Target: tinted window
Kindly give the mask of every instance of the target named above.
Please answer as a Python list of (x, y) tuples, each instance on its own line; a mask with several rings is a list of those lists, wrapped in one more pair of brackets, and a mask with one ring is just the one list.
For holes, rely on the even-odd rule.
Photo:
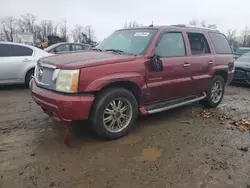
[(55, 51), (58, 52), (70, 51), (70, 45), (66, 44), (68, 45), (61, 45), (55, 48)]
[(202, 55), (211, 53), (210, 49), (208, 45), (208, 43), (204, 35), (200, 33), (188, 33), (188, 37), (189, 41), (192, 54), (193, 55)]
[(215, 52), (218, 54), (231, 54), (232, 52), (231, 48), (226, 38), (223, 34), (219, 33), (209, 32), (209, 35), (211, 39), (215, 49)]
[(185, 56), (186, 54), (184, 40), (183, 42), (183, 37), (181, 33), (166, 33), (160, 40), (156, 48), (156, 53), (161, 57), (178, 57)]
[(15, 45), (7, 44), (0, 44), (0, 57), (4, 57), (19, 56), (32, 56), (33, 52), (33, 50), (27, 47)]
[(84, 50), (83, 46), (81, 45), (72, 44), (72, 51), (83, 50)]

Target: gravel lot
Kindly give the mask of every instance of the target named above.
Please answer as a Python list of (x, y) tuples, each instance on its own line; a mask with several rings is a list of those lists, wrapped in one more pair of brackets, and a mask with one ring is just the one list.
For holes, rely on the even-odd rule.
[(78, 136), (72, 138), (72, 146), (68, 147), (63, 143), (64, 131), (64, 126), (54, 122), (46, 115), (42, 111), (32, 100), (28, 89), (21, 86), (0, 88), (0, 188), (46, 188), (50, 187), (71, 188), (164, 188), (172, 187), (183, 188), (211, 188), (240, 188), (250, 187), (250, 150), (250, 135), (246, 120), (250, 115), (250, 88), (241, 86), (227, 86), (223, 103), (216, 109), (210, 110), (202, 109), (199, 104), (194, 104), (150, 116), (139, 118), (136, 129), (125, 138), (109, 142), (100, 140), (91, 133), (85, 122), (82, 127)]

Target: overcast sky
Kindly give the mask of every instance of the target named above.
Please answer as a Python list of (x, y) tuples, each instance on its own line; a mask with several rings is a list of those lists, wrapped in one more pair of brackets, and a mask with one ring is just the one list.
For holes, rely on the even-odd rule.
[(96, 39), (101, 40), (113, 31), (122, 27), (126, 21), (135, 21), (141, 24), (149, 25), (153, 20), (155, 25), (163, 25), (188, 23), (191, 19), (205, 20), (209, 23), (216, 24), (220, 31), (224, 32), (229, 28), (240, 30), (244, 28), (245, 25), (250, 25), (250, 13), (249, 9), (250, 5), (250, 0), (184, 0), (0, 0), (0, 17), (11, 16), (20, 16), (21, 14), (28, 13), (34, 14), (40, 20), (48, 20), (59, 21), (66, 18), (70, 29), (76, 24), (87, 25), (91, 24), (95, 31)]

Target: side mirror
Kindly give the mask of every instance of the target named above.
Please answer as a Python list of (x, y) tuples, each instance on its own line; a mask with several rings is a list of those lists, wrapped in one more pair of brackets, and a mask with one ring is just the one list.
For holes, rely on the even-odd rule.
[(156, 72), (162, 72), (163, 70), (163, 65), (162, 61), (158, 55), (154, 53), (154, 55), (153, 53), (151, 60), (152, 58), (152, 69)]
[(53, 53), (55, 53), (56, 55), (57, 51), (56, 48), (55, 50), (54, 48)]

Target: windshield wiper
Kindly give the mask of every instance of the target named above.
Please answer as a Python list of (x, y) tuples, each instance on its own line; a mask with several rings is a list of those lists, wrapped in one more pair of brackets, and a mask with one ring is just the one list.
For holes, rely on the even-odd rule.
[(104, 51), (111, 51), (116, 52), (120, 54), (124, 54), (124, 51), (116, 49), (107, 49)]
[(97, 48), (93, 48), (92, 50), (102, 52), (103, 50)]

